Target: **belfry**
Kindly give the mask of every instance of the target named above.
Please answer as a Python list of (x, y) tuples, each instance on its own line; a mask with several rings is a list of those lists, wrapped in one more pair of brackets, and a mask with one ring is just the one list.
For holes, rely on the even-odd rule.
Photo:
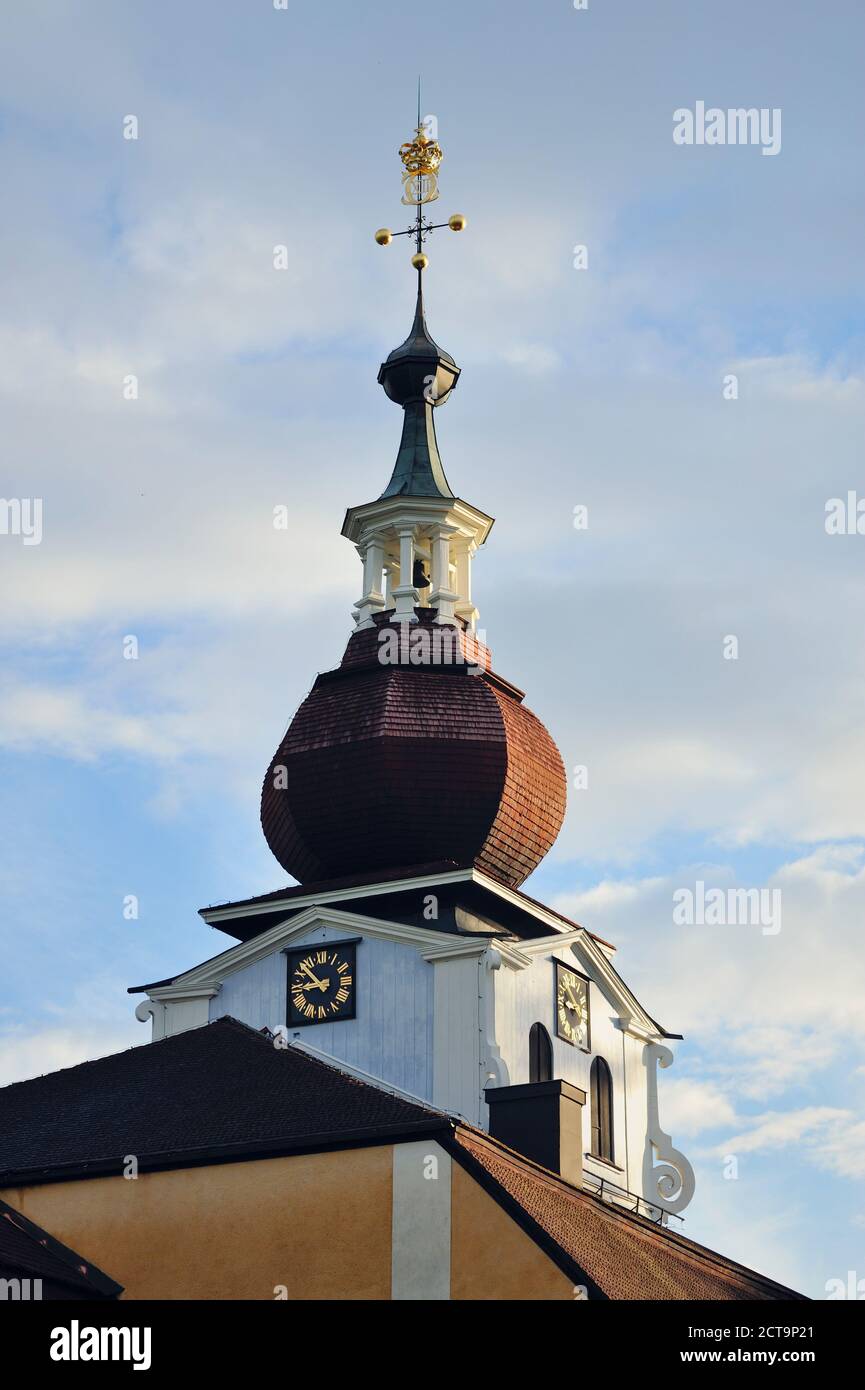
[(637, 1206), (662, 1224), (685, 1208), (694, 1186), (690, 1166), (659, 1127), (656, 1070), (672, 1062), (667, 1033), (641, 1006), (613, 967), (614, 947), (519, 891), (559, 835), (566, 808), (566, 777), (558, 747), (516, 686), (495, 670), (491, 653), (478, 634), (471, 566), (494, 525), (491, 516), (453, 492), (436, 436), (436, 416), (460, 381), (460, 367), (429, 333), (425, 301), (426, 242), (436, 230), (464, 231), (463, 214), (433, 224), (424, 211), (437, 197), (442, 148), (420, 116), (412, 139), (402, 146), (403, 203), (414, 207), (413, 223), (402, 233), (381, 227), (374, 238), (383, 247), (407, 236), (416, 283), (414, 314), (407, 338), (384, 358), (377, 379), (404, 419), (388, 484), (375, 499), (348, 506), (341, 531), (359, 552), (361, 589), (341, 664), (317, 676), (265, 771), (261, 800), (261, 826), (275, 858), (297, 883), (262, 897), (201, 910), (205, 921), (241, 943), (218, 959), (148, 990), (138, 1016), (153, 1018), (155, 1037), (228, 1015), (286, 1037), (289, 1042), (466, 1119), (579, 1185), (598, 1186), (607, 1199)]
[(671, 1034), (649, 1012), (615, 968), (615, 946), (521, 890), (557, 838), (566, 810), (566, 775), (555, 741), (479, 638), (471, 566), (494, 525), (490, 516), (452, 491), (439, 451), (435, 417), (460, 380), (460, 368), (429, 334), (424, 297), (425, 242), (438, 228), (465, 229), (462, 213), (433, 225), (423, 209), (437, 198), (442, 149), (419, 114), (415, 137), (402, 146), (403, 200), (416, 214), (406, 233), (379, 229), (378, 244), (411, 238), (417, 295), (409, 335), (384, 359), (377, 380), (404, 415), (395, 463), (380, 495), (348, 507), (341, 530), (361, 559), (352, 630), (339, 666), (318, 675), (274, 753), (261, 790), (261, 824), (275, 859), (292, 880), (262, 895), (200, 909), (204, 923), (224, 935), (225, 949), (166, 978), (131, 988), (139, 1022), (152, 1024), (150, 1044), (0, 1090), (0, 1272), (41, 1270), (55, 1297), (246, 1299), (419, 1299), (778, 1299), (796, 1294), (686, 1239), (677, 1225), (695, 1190), (692, 1167), (662, 1127), (658, 1076), (672, 1063)]

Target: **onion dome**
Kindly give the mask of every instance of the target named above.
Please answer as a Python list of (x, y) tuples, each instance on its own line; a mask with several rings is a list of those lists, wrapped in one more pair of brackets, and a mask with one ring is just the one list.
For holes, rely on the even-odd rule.
[(418, 608), (413, 628), (390, 623), (388, 614), (377, 614), (370, 625), (353, 633), (339, 669), (320, 675), (293, 720), (269, 768), (262, 791), (262, 824), (269, 846), (282, 866), (302, 883), (363, 872), (405, 869), (433, 861), (450, 861), (457, 867), (474, 867), (506, 886), (517, 887), (535, 869), (558, 835), (566, 806), (566, 777), (558, 749), (542, 723), (522, 704), (523, 693), (491, 671), (489, 652), (463, 623), (437, 627), (434, 610)]

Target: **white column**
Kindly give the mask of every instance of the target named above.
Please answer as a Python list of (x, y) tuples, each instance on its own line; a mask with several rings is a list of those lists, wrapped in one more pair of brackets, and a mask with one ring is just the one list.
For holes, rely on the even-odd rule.
[(432, 589), (430, 595), (430, 606), (438, 609), (436, 623), (454, 623), (454, 605), (459, 596), (450, 588), (450, 540), (456, 528), (444, 525), (437, 525), (431, 529), (432, 563)]
[(471, 601), (471, 566), (472, 560), (477, 551), (477, 544), (468, 537), (459, 536), (455, 543), (456, 575), (456, 589), (459, 597), (455, 607), (456, 614), (465, 619), (472, 629), (476, 627), (478, 611)]
[(385, 609), (388, 610), (395, 608), (394, 592), (395, 582), (398, 575), (398, 567), (392, 560), (388, 559), (385, 566), (386, 578), (385, 605)]
[(358, 547), (364, 563), (363, 597), (357, 603), (358, 620), (356, 625), (363, 628), (372, 626), (372, 616), (384, 608), (384, 598), (381, 592), (382, 575), (384, 559), (383, 539), (380, 535), (374, 534)]
[(450, 1155), (435, 1142), (424, 1140), (393, 1145), (392, 1187), (392, 1301), (422, 1300), (449, 1300), (451, 1267), (451, 1194), (452, 1172)]
[(414, 622), (418, 620), (414, 610), (419, 602), (419, 594), (413, 583), (415, 526), (406, 526), (399, 529), (400, 549), (400, 583), (393, 591), (395, 602), (395, 612), (390, 621), (394, 622)]

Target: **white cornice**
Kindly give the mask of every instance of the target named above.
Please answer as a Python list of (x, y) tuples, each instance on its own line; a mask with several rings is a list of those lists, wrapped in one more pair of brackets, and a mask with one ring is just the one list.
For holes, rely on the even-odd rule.
[(521, 953), (530, 957), (556, 949), (561, 950), (578, 942), (584, 937), (588, 935), (583, 928), (577, 928), (569, 932), (522, 941), (519, 948)]
[(455, 525), (457, 529), (480, 545), (484, 543), (493, 525), (493, 519), (472, 505), (458, 498), (431, 497), (410, 497), (395, 495), (347, 509), (341, 534), (355, 543), (363, 540), (367, 535), (395, 525), (428, 525), (439, 520)]
[(487, 950), (496, 951), (505, 963), (516, 969), (522, 969), (531, 964), (531, 960), (522, 952), (522, 944), (518, 947), (497, 937), (486, 935), (482, 937), (467, 939), (453, 936), (431, 949), (423, 951), (423, 958), (429, 962), (433, 962), (467, 956), (482, 956)]
[(438, 874), (423, 875), (416, 877), (337, 889), (329, 892), (281, 898), (250, 903), (241, 908), (225, 907), (204, 910), (199, 914), (209, 924), (281, 910), (293, 910), (316, 905), (324, 906), (334, 902), (409, 890), (418, 890), (450, 883), (469, 882), (476, 878), (475, 870), (461, 869)]
[[(219, 993), (219, 984), (205, 985), (182, 983), (175, 981), (172, 985), (151, 987), (148, 993), (148, 998), (162, 1002), (176, 1002), (197, 999), (210, 999)], [(187, 976), (177, 977), (185, 982)]]
[[(230, 905), (201, 911), (200, 915), (208, 924), (215, 925), (222, 921), (259, 915), (280, 910), (297, 910), (310, 906), (406, 891), (459, 883), (476, 883), (499, 898), (548, 926), (559, 935), (572, 934), (575, 930), (581, 932), (586, 930), (564, 922), (561, 916), (526, 898), (518, 892), (502, 885), (477, 869), (469, 868), (396, 880), (387, 880), (337, 889), (327, 892), (257, 901), (238, 908)], [(603, 942), (599, 947), (606, 952), (615, 952), (615, 947)]]
[[(490, 938), (461, 938), (439, 931), (391, 922), (316, 904), (227, 951), (215, 959), (193, 968), (177, 978), (169, 988), (187, 996), (192, 988), (215, 986), (228, 976), (272, 954), (317, 925), (341, 928), (347, 933), (396, 942), (411, 946), (432, 960), (452, 954), (480, 954), (490, 942)], [(152, 997), (163, 997), (165, 988), (152, 990)]]

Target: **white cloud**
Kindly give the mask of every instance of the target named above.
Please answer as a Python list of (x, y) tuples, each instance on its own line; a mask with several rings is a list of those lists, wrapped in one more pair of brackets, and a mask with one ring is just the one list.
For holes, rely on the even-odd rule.
[(664, 1078), (662, 1101), (663, 1107), (662, 1122), (666, 1130), (677, 1136), (689, 1137), (716, 1130), (735, 1121), (735, 1110), (728, 1096), (715, 1082), (704, 1082), (689, 1078)]
[[(120, 1027), (70, 1025), (29, 1030), (22, 1028), (9, 1032), (0, 1031), (0, 1086), (42, 1075), (114, 1053), (145, 1041), (142, 1025), (132, 1025), (127, 1029)], [(133, 1033), (133, 1026), (138, 1026), (139, 1033)]]
[(755, 1117), (748, 1129), (730, 1137), (717, 1147), (718, 1155), (750, 1153), (778, 1149), (807, 1140), (812, 1143), (818, 1136), (823, 1137), (829, 1128), (837, 1129), (838, 1124), (851, 1118), (848, 1111), (830, 1107), (810, 1107), (805, 1109), (782, 1112), (771, 1112)]
[[(621, 948), (617, 965), (652, 1014), (671, 1030), (686, 1034), (681, 1055), (691, 1074), (681, 1077), (681, 1103), (672, 1095), (689, 1133), (700, 1133), (712, 1115), (713, 1105), (730, 1120), (725, 1103), (741, 1116), (749, 1103), (765, 1104), (768, 1099), (820, 1095), (830, 1080), (834, 1096), (851, 1094), (865, 1050), (865, 1017), (860, 1006), (865, 988), (865, 962), (861, 947), (862, 920), (865, 915), (865, 850), (859, 845), (826, 846), (780, 867), (766, 882), (782, 894), (782, 929), (777, 936), (764, 936), (759, 927), (674, 926), (672, 919), (673, 892), (698, 880), (722, 887), (743, 886), (729, 867), (717, 863), (686, 866), (676, 875), (604, 882), (580, 892), (558, 895), (556, 907)], [(797, 1105), (800, 1115), (816, 1113), (810, 1106)], [(664, 1078), (661, 1101), (673, 1082)], [(838, 1146), (837, 1170), (843, 1161), (843, 1146)]]

